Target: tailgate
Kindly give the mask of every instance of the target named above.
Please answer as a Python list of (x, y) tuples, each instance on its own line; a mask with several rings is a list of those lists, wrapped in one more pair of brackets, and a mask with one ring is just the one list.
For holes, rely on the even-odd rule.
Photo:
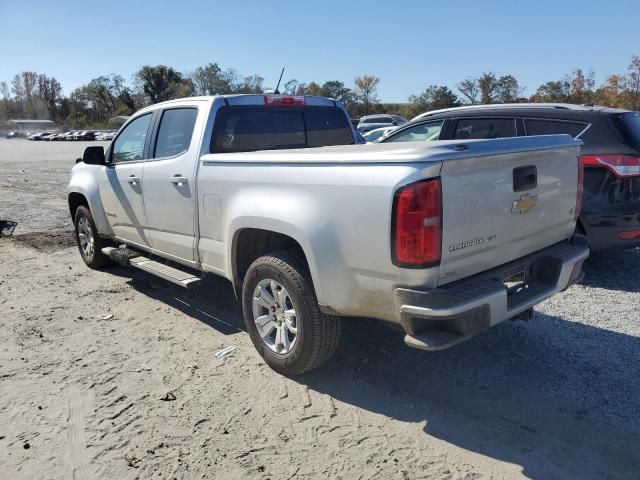
[(570, 237), (575, 227), (574, 213), (576, 205), (578, 174), (578, 155), (581, 142), (566, 135), (545, 136), (464, 142), (466, 156), (443, 161), (441, 176), (443, 197), (443, 222), (442, 255), (438, 284), (442, 285), (495, 267), (527, 255)]

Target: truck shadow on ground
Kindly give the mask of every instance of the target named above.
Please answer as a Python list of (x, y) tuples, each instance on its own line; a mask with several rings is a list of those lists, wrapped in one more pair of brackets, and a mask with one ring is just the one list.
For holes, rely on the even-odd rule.
[[(640, 467), (640, 431), (638, 427), (640, 388), (640, 339), (538, 313), (530, 325), (523, 322), (503, 324), (454, 349), (440, 352), (421, 352), (404, 347), (399, 336), (395, 336), (380, 324), (363, 320), (346, 323), (345, 341), (336, 358), (326, 367), (296, 380), (339, 400), (404, 422), (423, 423), (425, 433), (467, 450), (520, 466), (523, 474), (530, 478), (632, 478)], [(578, 342), (577, 348), (567, 348), (561, 343)], [(554, 337), (554, 331), (561, 331), (562, 341)], [(605, 352), (617, 358), (610, 360)], [(592, 348), (600, 349), (594, 356)]]
[(640, 292), (640, 280), (637, 273), (640, 272), (640, 249), (626, 251), (622, 250), (606, 252), (591, 252), (590, 257), (584, 264), (583, 270), (586, 275), (580, 283), (583, 285), (593, 287), (619, 291), (634, 292)]
[[(440, 352), (422, 352), (405, 347), (400, 333), (369, 319), (345, 319), (342, 343), (336, 357), (322, 368), (293, 380), (340, 401), (402, 422), (423, 423), (425, 433), (467, 450), (520, 466), (523, 474), (531, 478), (631, 478), (638, 474), (640, 462), (640, 338), (606, 330), (548, 315), (538, 313), (532, 322), (507, 322), (455, 348)], [(116, 267), (111, 272), (131, 279), (129, 283), (138, 291), (171, 306), (227, 335), (244, 329), (240, 307), (228, 282), (215, 276), (207, 277), (202, 287), (194, 290), (181, 290), (142, 272)], [(616, 277), (600, 281), (602, 285), (616, 284)], [(615, 270), (605, 274), (601, 276), (617, 277)]]

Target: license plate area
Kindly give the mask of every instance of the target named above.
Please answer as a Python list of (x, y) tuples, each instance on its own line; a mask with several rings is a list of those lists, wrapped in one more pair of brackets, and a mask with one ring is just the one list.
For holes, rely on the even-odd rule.
[(511, 271), (505, 275), (502, 279), (503, 284), (507, 290), (507, 294), (508, 296), (517, 294), (528, 288), (527, 281), (528, 283), (528, 269), (522, 266), (517, 269)]

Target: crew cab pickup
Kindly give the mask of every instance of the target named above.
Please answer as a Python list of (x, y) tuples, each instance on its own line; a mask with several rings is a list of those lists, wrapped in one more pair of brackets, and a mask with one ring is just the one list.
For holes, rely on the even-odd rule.
[(343, 106), (333, 100), (309, 96), (245, 95), (190, 98), (153, 105), (133, 114), (108, 147), (88, 147), (72, 171), (67, 196), (81, 256), (89, 268), (103, 268), (113, 261), (139, 268), (187, 288), (201, 285), (202, 272), (223, 276), (231, 282), (242, 304), (246, 328), (256, 349), (273, 369), (291, 376), (317, 367), (332, 356), (338, 345), (342, 318), (356, 316), (379, 318), (402, 329), (408, 346), (429, 350), (448, 348), (508, 319), (531, 316), (533, 306), (578, 281), (588, 250), (584, 238), (573, 235), (581, 200), (581, 170), (578, 158), (581, 142), (566, 135), (477, 140), (356, 145), (358, 138)]

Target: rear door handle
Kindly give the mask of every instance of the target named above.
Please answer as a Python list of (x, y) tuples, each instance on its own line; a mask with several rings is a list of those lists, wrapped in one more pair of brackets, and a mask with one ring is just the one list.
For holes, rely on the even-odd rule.
[(127, 178), (127, 182), (133, 185), (139, 183), (139, 177), (135, 176), (136, 175), (132, 175)]
[(185, 177), (180, 175), (176, 175), (172, 177), (171, 176), (170, 181), (173, 183), (179, 185), (177, 186), (181, 186), (184, 184), (188, 183), (188, 179)]

